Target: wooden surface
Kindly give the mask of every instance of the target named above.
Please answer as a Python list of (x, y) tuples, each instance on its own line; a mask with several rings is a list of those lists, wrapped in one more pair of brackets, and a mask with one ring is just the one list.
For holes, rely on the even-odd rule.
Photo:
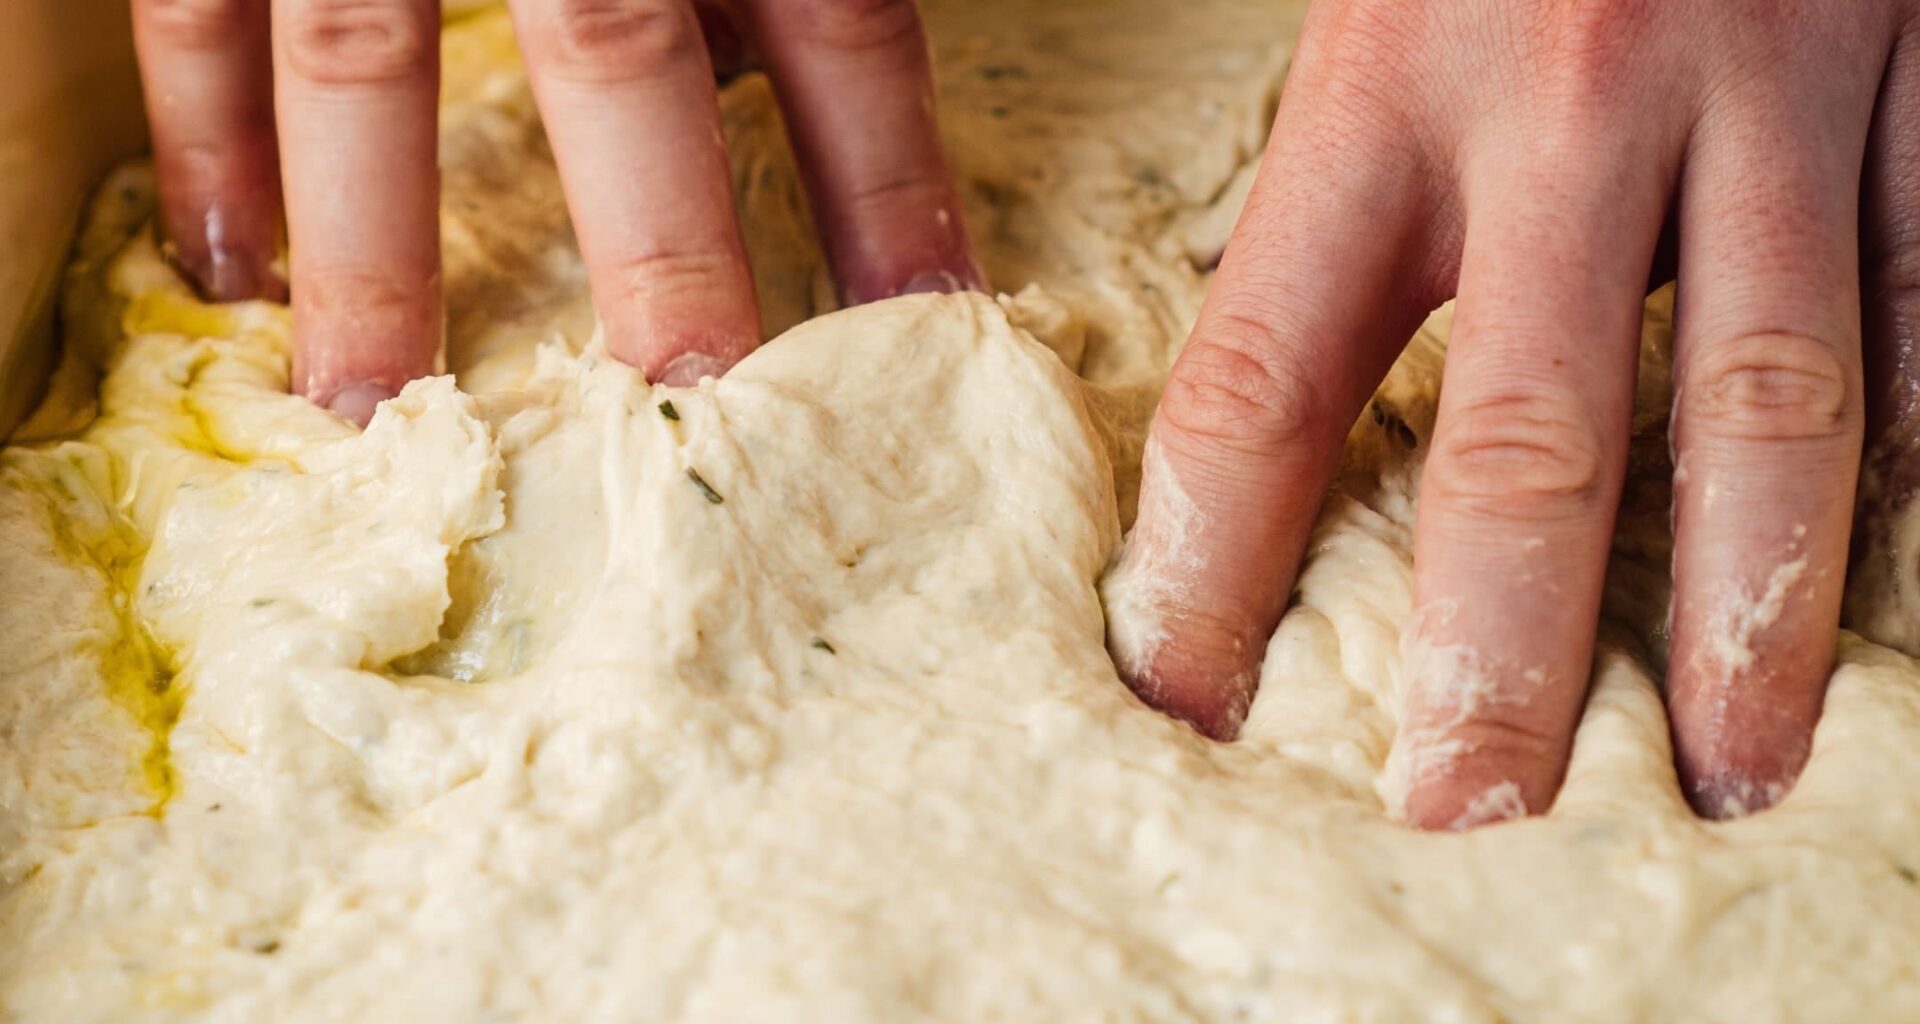
[(0, 143), (0, 347), (0, 437), (10, 432), (39, 396), (54, 358), (51, 306), (73, 229), (86, 194), (110, 164), (140, 152), (145, 146), (127, 0), (7, 0), (0, 9)]

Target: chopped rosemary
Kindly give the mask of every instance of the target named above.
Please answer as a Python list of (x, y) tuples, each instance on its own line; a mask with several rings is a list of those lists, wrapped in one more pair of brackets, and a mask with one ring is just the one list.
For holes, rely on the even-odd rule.
[(696, 469), (689, 467), (686, 472), (687, 476), (698, 489), (709, 503), (717, 505), (723, 503), (724, 499), (699, 473)]
[(834, 647), (826, 640), (820, 637), (814, 637), (811, 641), (811, 646), (816, 649), (821, 650), (831, 655), (837, 653)]
[(681, 418), (671, 400), (665, 400), (658, 404), (658, 410), (663, 417), (670, 421), (679, 421)]

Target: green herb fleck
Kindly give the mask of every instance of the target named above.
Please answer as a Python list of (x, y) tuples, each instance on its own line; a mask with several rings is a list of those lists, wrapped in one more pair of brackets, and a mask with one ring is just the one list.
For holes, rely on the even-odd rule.
[(1902, 865), (1896, 867), (1897, 873), (1907, 882), (1911, 884), (1920, 884), (1920, 873), (1913, 868)]
[(816, 649), (821, 650), (831, 655), (837, 653), (833, 645), (823, 638), (819, 637), (814, 637), (811, 641), (811, 646)]
[(271, 955), (277, 952), (281, 947), (281, 943), (276, 939), (268, 939), (253, 946), (252, 951), (258, 955)]
[(717, 505), (723, 503), (724, 499), (700, 474), (696, 469), (689, 467), (687, 471), (687, 476), (698, 489), (709, 503)]
[(658, 410), (663, 417), (670, 421), (679, 421), (681, 418), (671, 400), (665, 400), (658, 404)]

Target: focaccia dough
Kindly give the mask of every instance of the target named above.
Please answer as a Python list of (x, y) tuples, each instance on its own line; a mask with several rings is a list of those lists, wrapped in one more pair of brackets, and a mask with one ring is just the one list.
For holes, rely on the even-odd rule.
[(1114, 676), (1095, 587), (1130, 514), (1146, 417), (1253, 170), (1299, 13), (1294, 2), (1110, 0), (930, 4), (951, 147), (990, 278), (1014, 296), (918, 296), (836, 313), (766, 84), (748, 78), (724, 96), (744, 219), (774, 340), (726, 377), (688, 389), (651, 388), (597, 346), (558, 188), (500, 14), (468, 15), (449, 31), (444, 142), (451, 377), (416, 381), (360, 434), (287, 393), (288, 316), (275, 306), (198, 304), (156, 257), (144, 170), (109, 181), (80, 242), (65, 301), (67, 362), (48, 402), (0, 464), (0, 1021), (96, 1021), (1920, 1021), (1920, 672), (1906, 656), (1846, 637), (1806, 775), (1776, 810), (1725, 824), (1697, 821), (1678, 794), (1657, 687), (1666, 596), (1665, 313), (1651, 311), (1635, 445), (1591, 700), (1553, 813), (1456, 836), (1413, 833), (1385, 813), (1380, 783), (1400, 697), (1399, 633), (1409, 611), (1414, 486), (1437, 395), (1444, 315), (1423, 331), (1355, 431), (1241, 740), (1218, 745), (1142, 706)]

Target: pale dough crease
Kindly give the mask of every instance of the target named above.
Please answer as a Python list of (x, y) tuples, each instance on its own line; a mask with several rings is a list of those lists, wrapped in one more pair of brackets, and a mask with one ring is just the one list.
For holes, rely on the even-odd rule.
[(1444, 314), (1427, 327), (1358, 425), (1240, 741), (1218, 745), (1147, 709), (1114, 677), (1096, 585), (1130, 516), (1146, 417), (1249, 181), (1300, 12), (1292, 2), (1026, 2), (930, 4), (951, 145), (990, 278), (1011, 296), (919, 296), (837, 313), (765, 82), (742, 80), (723, 100), (749, 239), (775, 340), (725, 378), (688, 389), (651, 388), (597, 346), (558, 190), (501, 14), (465, 14), (449, 32), (444, 140), (451, 371), (389, 402), (362, 435), (286, 393), (288, 319), (281, 308), (198, 304), (157, 258), (147, 172), (129, 168), (106, 185), (80, 243), (65, 297), (66, 363), (49, 401), (0, 459), (0, 1020), (95, 1021), (1920, 1021), (1920, 673), (1907, 657), (1848, 636), (1805, 776), (1777, 809), (1727, 825), (1696, 821), (1678, 795), (1657, 687), (1666, 591), (1665, 309), (1651, 309), (1633, 462), (1594, 683), (1566, 786), (1550, 815), (1458, 835), (1415, 834), (1386, 813), (1386, 757), (1397, 714), (1417, 473), (1437, 394)]

